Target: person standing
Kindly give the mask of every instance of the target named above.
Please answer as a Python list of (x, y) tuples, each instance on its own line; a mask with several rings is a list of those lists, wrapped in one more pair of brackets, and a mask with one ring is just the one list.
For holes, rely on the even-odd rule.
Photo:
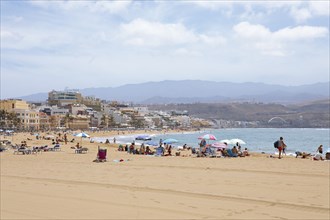
[(282, 152), (283, 150), (286, 146), (286, 145), (283, 140), (283, 137), (280, 137), (280, 140), (278, 142), (278, 147), (279, 155), (279, 159), (281, 159)]

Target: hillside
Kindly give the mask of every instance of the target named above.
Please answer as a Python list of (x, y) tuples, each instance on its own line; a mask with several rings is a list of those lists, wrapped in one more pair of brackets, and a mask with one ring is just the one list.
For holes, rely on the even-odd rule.
[[(240, 102), (249, 101), (271, 103), (295, 103), (329, 98), (329, 82), (298, 86), (289, 86), (275, 85), (260, 83), (253, 83), (249, 82), (245, 83), (215, 82), (196, 80), (184, 80), (182, 81), (171, 81), (151, 82), (125, 85), (118, 87), (88, 88), (80, 90), (83, 95), (91, 95), (104, 100), (115, 100), (125, 102), (129, 102), (147, 104), (189, 103), (195, 103), (199, 102), (203, 103)], [(40, 94), (18, 97), (30, 101), (45, 101), (48, 93)]]

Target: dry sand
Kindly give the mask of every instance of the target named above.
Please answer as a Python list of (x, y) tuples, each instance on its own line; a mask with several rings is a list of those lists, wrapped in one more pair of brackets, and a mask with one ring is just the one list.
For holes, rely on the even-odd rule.
[[(136, 155), (130, 155), (125, 152), (119, 152), (113, 147), (108, 146), (108, 162), (102, 163), (92, 163), (96, 156), (98, 144), (83, 141), (83, 146), (88, 147), (90, 151), (86, 154), (75, 154), (74, 150), (70, 148), (73, 144), (62, 145), (62, 152), (44, 152), (40, 154), (26, 155), (13, 155), (13, 149), (0, 153), (1, 161), (1, 219), (326, 219), (330, 219), (329, 198), (329, 171), (330, 165), (329, 161), (314, 161), (307, 159), (299, 159), (286, 157), (280, 160), (266, 157), (268, 155), (255, 155), (244, 158), (204, 158), (182, 157), (160, 157)], [(36, 146), (50, 143), (50, 141), (36, 141), (34, 137), (28, 134), (19, 134), (14, 136), (14, 143), (19, 143), (22, 139), (33, 138), (32, 142), (27, 140), (28, 146)], [(113, 162), (122, 158), (124, 162)]]

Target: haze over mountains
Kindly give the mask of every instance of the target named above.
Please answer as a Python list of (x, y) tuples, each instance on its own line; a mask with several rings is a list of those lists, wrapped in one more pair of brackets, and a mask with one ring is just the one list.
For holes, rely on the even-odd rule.
[[(81, 89), (80, 92), (85, 96), (94, 96), (101, 99), (108, 100), (115, 100), (127, 102), (131, 102), (145, 104), (189, 103), (194, 103), (198, 102), (205, 103), (228, 102), (238, 101), (239, 102), (250, 101), (270, 103), (274, 102), (279, 103), (294, 103), (329, 98), (329, 82), (297, 86), (286, 86), (258, 83), (253, 83), (249, 82), (245, 83), (217, 82), (194, 80), (172, 81), (167, 80), (158, 82), (149, 82), (137, 84), (130, 84), (117, 87), (111, 87), (91, 88)], [(47, 92), (18, 97), (28, 101), (45, 101), (48, 96)]]

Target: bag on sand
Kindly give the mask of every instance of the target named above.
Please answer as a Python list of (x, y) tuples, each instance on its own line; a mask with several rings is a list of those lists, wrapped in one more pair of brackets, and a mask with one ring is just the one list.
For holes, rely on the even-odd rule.
[(278, 148), (279, 146), (279, 142), (278, 139), (275, 143), (274, 141), (274, 148)]

